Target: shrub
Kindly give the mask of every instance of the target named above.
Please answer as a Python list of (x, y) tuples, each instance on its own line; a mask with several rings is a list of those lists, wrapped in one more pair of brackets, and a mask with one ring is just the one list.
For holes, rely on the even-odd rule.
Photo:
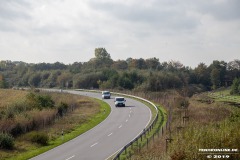
[(35, 132), (31, 132), (28, 136), (29, 140), (34, 143), (37, 143), (41, 145), (47, 145), (48, 143), (49, 138), (47, 134), (45, 133), (39, 132), (33, 131)]
[(66, 103), (61, 102), (59, 106), (58, 107), (58, 115), (61, 117), (67, 112), (68, 106)]
[(50, 95), (43, 95), (32, 93), (31, 93), (27, 95), (27, 101), (28, 105), (29, 105), (34, 108), (40, 108), (38, 109), (47, 108), (53, 108), (54, 106), (54, 101), (52, 99)]
[(5, 149), (12, 149), (14, 146), (14, 139), (11, 135), (3, 133), (0, 133), (0, 148)]
[(37, 102), (39, 103), (40, 107), (46, 108), (50, 107), (48, 108), (53, 108), (54, 106), (54, 102), (51, 98), (51, 96), (47, 95), (41, 95), (37, 96)]
[(23, 133), (24, 131), (21, 125), (19, 124), (21, 123), (18, 123), (12, 128), (11, 133), (14, 137), (15, 137)]

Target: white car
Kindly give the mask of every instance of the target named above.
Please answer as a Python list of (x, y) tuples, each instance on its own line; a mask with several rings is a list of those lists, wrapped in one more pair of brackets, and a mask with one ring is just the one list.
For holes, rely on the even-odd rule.
[(111, 97), (111, 93), (108, 91), (102, 91), (102, 98), (105, 99), (110, 99)]
[(121, 106), (125, 107), (125, 103), (126, 101), (124, 97), (115, 97), (115, 101), (114, 99), (115, 105), (116, 107)]

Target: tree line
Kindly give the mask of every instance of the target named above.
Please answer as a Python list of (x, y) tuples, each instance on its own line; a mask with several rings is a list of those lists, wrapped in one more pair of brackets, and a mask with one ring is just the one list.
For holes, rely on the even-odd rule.
[(95, 56), (86, 62), (75, 62), (71, 64), (64, 64), (59, 62), (53, 63), (41, 63), (35, 64), (31, 63), (6, 61), (0, 61), (0, 88), (21, 87), (29, 86), (33, 87), (64, 88), (71, 88), (120, 89), (124, 89), (142, 91), (161, 91), (167, 89), (180, 89), (184, 87), (190, 87), (194, 86), (206, 90), (216, 89), (224, 86), (225, 87), (232, 85), (234, 79), (240, 77), (240, 60), (237, 59), (229, 62), (214, 60), (209, 66), (203, 63), (199, 63), (198, 67), (192, 68), (184, 65), (178, 61), (161, 62), (157, 57), (147, 59), (139, 58), (140, 59), (128, 58), (125, 60), (113, 60), (105, 48), (95, 48)]

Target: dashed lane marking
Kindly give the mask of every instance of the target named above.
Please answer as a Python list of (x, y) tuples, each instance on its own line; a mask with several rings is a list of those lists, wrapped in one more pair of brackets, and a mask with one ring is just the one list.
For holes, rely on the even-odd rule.
[(94, 144), (89, 147), (93, 147), (99, 143), (94, 143)]
[(67, 160), (69, 160), (75, 157), (75, 155), (72, 156), (66, 159)]

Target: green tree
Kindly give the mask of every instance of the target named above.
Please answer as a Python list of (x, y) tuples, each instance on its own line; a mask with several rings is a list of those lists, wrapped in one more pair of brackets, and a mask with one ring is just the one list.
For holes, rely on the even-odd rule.
[(154, 57), (155, 58), (150, 58), (145, 60), (147, 68), (149, 69), (158, 70), (156, 69), (161, 69), (161, 65), (160, 64), (159, 59)]
[(211, 77), (212, 89), (217, 89), (220, 85), (221, 82), (220, 77), (220, 71), (216, 68), (214, 68), (211, 72)]
[(96, 48), (95, 51), (95, 55), (96, 59), (101, 59), (102, 60), (107, 59), (111, 59), (111, 57), (109, 53), (107, 52), (105, 48)]
[(105, 48), (96, 48), (95, 51), (95, 58), (89, 59), (91, 60), (87, 63), (90, 64), (93, 66), (94, 70), (98, 70), (102, 68), (110, 67), (112, 65), (113, 61), (111, 58), (110, 54), (107, 52)]
[[(224, 86), (225, 84), (226, 73), (227, 69), (227, 63), (223, 61), (221, 61), (215, 60), (209, 67), (209, 69), (212, 71), (210, 71), (212, 75), (211, 76), (211, 79), (212, 85), (216, 87), (215, 89), (221, 86)], [(218, 76), (214, 78), (215, 77), (212, 77), (213, 76)]]
[(8, 86), (6, 81), (3, 75), (0, 74), (0, 88), (7, 88), (7, 86)]
[(235, 78), (233, 81), (233, 83), (231, 87), (231, 92), (229, 93), (234, 94), (240, 94), (240, 78)]
[(129, 67), (128, 66), (127, 62), (122, 60), (118, 60), (118, 61), (113, 62), (112, 66), (114, 69), (121, 70), (125, 70)]
[(196, 76), (196, 82), (194, 83), (200, 84), (198, 83), (208, 86), (210, 86), (210, 76), (208, 67), (204, 63), (200, 63), (194, 70), (194, 72)]

